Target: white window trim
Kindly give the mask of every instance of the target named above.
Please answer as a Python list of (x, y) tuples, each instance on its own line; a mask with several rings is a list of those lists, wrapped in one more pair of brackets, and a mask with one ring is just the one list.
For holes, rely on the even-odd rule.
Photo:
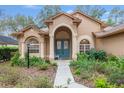
[(85, 53), (86, 51), (86, 46), (89, 45), (89, 51), (91, 48), (91, 44), (80, 44), (79, 48), (79, 52), (81, 52), (81, 51), (80, 47), (83, 46), (84, 50), (83, 52)]

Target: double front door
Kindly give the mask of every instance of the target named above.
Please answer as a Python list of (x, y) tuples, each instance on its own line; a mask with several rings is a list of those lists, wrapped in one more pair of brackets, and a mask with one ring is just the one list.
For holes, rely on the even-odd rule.
[(69, 40), (56, 40), (55, 43), (55, 55), (60, 59), (69, 59), (70, 55), (70, 44)]

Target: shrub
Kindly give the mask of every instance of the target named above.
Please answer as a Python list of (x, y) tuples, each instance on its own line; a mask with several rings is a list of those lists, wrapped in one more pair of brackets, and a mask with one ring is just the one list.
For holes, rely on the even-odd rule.
[(76, 69), (74, 73), (76, 75), (80, 75), (81, 73), (80, 68), (78, 69)]
[[(11, 58), (11, 64), (12, 66), (21, 66), (21, 67), (26, 67), (27, 66), (28, 61), (27, 61), (27, 56), (25, 58), (20, 58), (20, 54), (18, 52), (17, 53), (15, 53), (15, 55)], [(30, 64), (29, 64), (30, 66), (35, 66), (35, 67), (38, 67), (41, 66), (43, 64), (43, 66), (42, 66), (44, 68), (46, 67), (47, 68), (46, 64), (48, 64), (47, 62), (39, 57), (35, 57), (34, 55), (33, 57), (29, 57), (30, 59), (29, 59)], [(46, 64), (45, 64), (46, 63)]]
[(123, 84), (124, 84), (124, 71), (117, 71), (119, 72), (115, 72), (109, 75), (111, 76), (108, 77), (108, 81), (112, 84), (117, 84), (119, 86)]
[(98, 88), (107, 88), (108, 86), (107, 79), (104, 77), (97, 77), (95, 80), (95, 86)]
[(4, 47), (0, 47), (0, 61), (4, 60), (2, 61), (10, 60), (13, 55), (13, 52), (15, 52), (19, 49), (16, 47), (12, 47), (2, 46)]
[(11, 64), (12, 66), (19, 65), (20, 64), (20, 60), (19, 59), (20, 55), (19, 52), (14, 53), (16, 54), (11, 58)]
[(39, 70), (47, 70), (48, 68), (48, 63), (43, 63), (43, 64), (38, 66)]
[(88, 59), (88, 55), (85, 53), (78, 53), (77, 56), (77, 60), (87, 60)]
[(71, 61), (70, 64), (71, 67), (75, 67), (79, 64), (78, 61)]
[(113, 55), (108, 55), (107, 59), (109, 60), (107, 61), (111, 61), (118, 62), (119, 60), (119, 58), (117, 56)]
[(105, 51), (101, 50), (97, 51), (94, 49), (90, 49), (92, 50), (85, 52), (90, 56), (88, 58), (92, 60), (98, 60), (102, 61), (106, 60), (107, 55), (106, 55)]
[(38, 66), (46, 62), (44, 61), (46, 60), (44, 60), (39, 57), (33, 56), (34, 57), (30, 57), (30, 66)]
[(84, 71), (81, 73), (80, 74), (81, 79), (88, 79), (92, 77), (92, 73), (87, 71)]

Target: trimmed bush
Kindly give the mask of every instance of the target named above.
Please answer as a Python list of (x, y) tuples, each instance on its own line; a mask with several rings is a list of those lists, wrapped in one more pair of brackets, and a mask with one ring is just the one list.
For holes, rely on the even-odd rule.
[(4, 47), (0, 47), (0, 61), (7, 61), (11, 59), (11, 58), (14, 54), (14, 52), (18, 51), (18, 48), (16, 47), (10, 47), (2, 46)]
[(92, 50), (85, 52), (87, 53), (89, 57), (88, 58), (92, 60), (95, 60), (102, 61), (106, 60), (107, 54), (106, 56), (106, 52), (102, 50), (97, 51), (94, 49), (90, 49)]

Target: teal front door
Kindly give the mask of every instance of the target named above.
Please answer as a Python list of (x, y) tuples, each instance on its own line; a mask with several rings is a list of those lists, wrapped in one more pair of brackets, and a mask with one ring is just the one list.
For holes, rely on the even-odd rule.
[(55, 49), (55, 55), (59, 57), (59, 59), (69, 59), (70, 55), (70, 47), (69, 40), (56, 40), (55, 45), (56, 46)]

